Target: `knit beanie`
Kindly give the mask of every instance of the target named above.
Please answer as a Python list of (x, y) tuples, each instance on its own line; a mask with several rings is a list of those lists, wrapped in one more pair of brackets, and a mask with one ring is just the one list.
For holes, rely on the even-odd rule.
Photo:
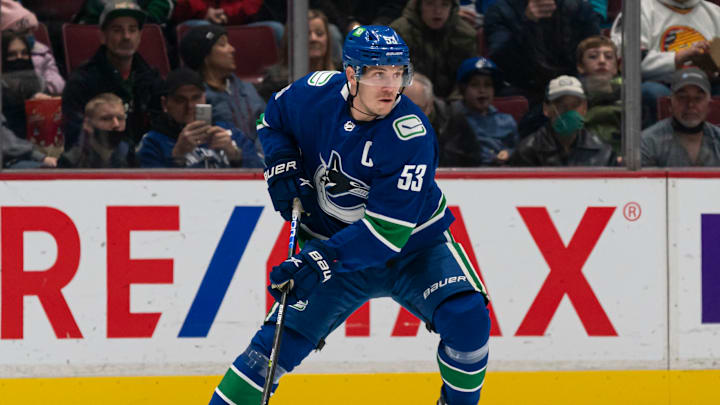
[(38, 21), (35, 15), (16, 1), (10, 0), (1, 0), (0, 7), (2, 11), (0, 18), (0, 29), (3, 31), (9, 30), (14, 31), (35, 30), (38, 26)]
[(211, 53), (211, 49), (221, 36), (227, 34), (225, 28), (217, 25), (201, 25), (193, 28), (185, 34), (181, 40), (179, 47), (181, 56), (185, 65), (194, 70), (198, 70), (207, 56)]

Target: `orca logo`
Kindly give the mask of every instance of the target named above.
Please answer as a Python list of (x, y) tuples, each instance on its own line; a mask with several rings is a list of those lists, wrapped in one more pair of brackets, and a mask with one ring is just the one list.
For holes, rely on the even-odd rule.
[(365, 205), (369, 192), (369, 186), (363, 182), (347, 174), (342, 167), (342, 157), (333, 149), (328, 163), (320, 156), (322, 164), (315, 172), (314, 179), (318, 195), (318, 202), (321, 209), (329, 215), (345, 223), (352, 223), (364, 217)]

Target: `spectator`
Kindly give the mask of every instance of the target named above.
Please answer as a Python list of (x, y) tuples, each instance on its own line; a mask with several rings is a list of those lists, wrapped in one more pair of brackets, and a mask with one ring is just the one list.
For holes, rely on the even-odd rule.
[[(333, 63), (332, 53), (330, 45), (327, 18), (322, 11), (312, 9), (308, 11), (309, 27), (309, 39), (308, 45), (309, 67), (309, 71), (327, 71), (338, 70), (338, 66)], [(267, 101), (272, 94), (287, 86), (289, 81), (288, 42), (286, 34), (283, 38), (283, 47), (280, 56), (280, 63), (270, 68), (261, 82), (256, 85), (257, 90), (261, 97)]]
[[(495, 4), (489, 8), (485, 17), (485, 34), (489, 50), (489, 58), (497, 64), (507, 81), (529, 99), (530, 104), (539, 106), (546, 86), (550, 80), (561, 75), (573, 75), (577, 73), (574, 52), (581, 41), (590, 36), (600, 34), (599, 22), (600, 18), (593, 10), (590, 4), (583, 0), (497, 0)], [(540, 109), (536, 108), (535, 114), (540, 115)]]
[[(257, 140), (256, 129), (256, 119), (264, 112), (265, 103), (253, 85), (240, 80), (234, 73), (236, 68), (234, 56), (235, 50), (228, 40), (225, 28), (213, 25), (205, 25), (192, 28), (183, 38), (180, 44), (180, 53), (185, 64), (193, 70), (199, 72), (205, 84), (208, 103), (213, 105), (213, 121), (225, 122), (231, 124), (253, 140)], [(262, 149), (257, 141), (258, 150)]]
[(127, 120), (126, 131), (132, 142), (137, 142), (148, 127), (148, 113), (160, 110), (160, 95), (162, 88), (162, 79), (158, 72), (147, 63), (137, 52), (141, 37), (141, 30), (146, 16), (136, 3), (129, 1), (116, 3), (109, 3), (100, 18), (101, 40), (103, 44), (89, 61), (75, 70), (69, 79), (63, 95), (62, 109), (64, 122), (65, 148), (68, 150), (76, 144), (80, 134), (84, 117), (84, 108), (89, 100), (98, 94), (109, 92), (117, 95), (126, 103)]
[(152, 130), (144, 136), (137, 151), (137, 156), (141, 167), (151, 168), (172, 167), (204, 168), (251, 167), (262, 167), (261, 161), (255, 150), (254, 143), (243, 135), (237, 128), (232, 128), (228, 123), (216, 122), (214, 126), (195, 119), (195, 106), (206, 102), (205, 89), (202, 79), (198, 73), (186, 68), (181, 68), (169, 73), (166, 84), (167, 95), (162, 97), (163, 112), (153, 120)]
[(4, 116), (0, 114), (0, 137), (2, 137), (0, 144), (1, 150), (3, 167), (11, 169), (22, 169), (46, 167), (55, 167), (57, 164), (57, 159), (46, 155), (34, 149), (33, 143), (18, 137), (6, 126), (6, 121)]
[(90, 100), (85, 107), (85, 113), (80, 137), (77, 145), (62, 154), (58, 161), (58, 167), (65, 168), (123, 168), (136, 166), (133, 143), (126, 135), (126, 114), (122, 99), (111, 93), (101, 93)]
[(420, 73), (414, 73), (412, 84), (406, 88), (403, 94), (412, 100), (415, 104), (419, 106), (428, 118), (436, 133), (439, 139), (442, 139), (446, 131), (449, 120), (447, 108), (445, 102), (434, 95), (432, 82), (424, 75)]
[(499, 70), (492, 61), (481, 57), (474, 57), (464, 61), (458, 70), (456, 79), (463, 98), (450, 103), (450, 121), (447, 132), (441, 141), (441, 166), (457, 166), (464, 167), (498, 165), (506, 163), (519, 139), (517, 125), (512, 116), (508, 114), (501, 113), (492, 105), (496, 89), (500, 87), (502, 78)]
[(517, 166), (614, 166), (617, 162), (616, 157), (610, 146), (602, 142), (596, 135), (584, 128), (584, 116), (587, 110), (587, 104), (581, 83), (577, 78), (569, 76), (560, 76), (549, 83), (543, 108), (544, 114), (549, 118), (550, 122), (529, 136), (521, 140), (511, 158), (511, 164)]
[(3, 33), (10, 31), (25, 36), (27, 40), (26, 43), (29, 48), (34, 70), (40, 78), (42, 78), (45, 84), (45, 92), (49, 94), (56, 95), (61, 94), (65, 85), (65, 80), (61, 75), (52, 52), (48, 46), (36, 40), (33, 33), (38, 28), (38, 21), (35, 15), (17, 2), (12, 0), (2, 0), (1, 6), (2, 12), (0, 15), (0, 27)]
[(45, 83), (34, 69), (33, 62), (30, 56), (28, 38), (23, 34), (11, 31), (4, 31), (2, 35), (2, 69), (3, 73), (2, 82), (2, 110), (7, 120), (6, 124), (13, 133), (21, 138), (26, 139), (26, 122), (25, 101), (32, 99), (50, 98), (51, 96), (45, 93)]
[(701, 70), (697, 68), (687, 68), (676, 72), (673, 77), (671, 102), (672, 110), (672, 117), (664, 119), (642, 132), (642, 166), (671, 167), (696, 166), (720, 166), (720, 128), (706, 121), (709, 110), (711, 88), (707, 75)]
[[(657, 121), (657, 99), (670, 95), (669, 85), (673, 72), (693, 63), (709, 50), (709, 40), (720, 36), (720, 7), (710, 1), (692, 0), (641, 0), (641, 49), (643, 53), (641, 68), (643, 81), (642, 88), (642, 117), (643, 129)], [(622, 42), (622, 14), (618, 14), (610, 34), (620, 49)], [(712, 95), (720, 94), (720, 86), (716, 85), (712, 89)]]
[(140, 9), (146, 13), (147, 22), (161, 25), (165, 25), (172, 14), (174, 5), (174, 1), (168, 0), (86, 0), (84, 6), (75, 18), (79, 23), (86, 24), (91, 24), (95, 25), (100, 23), (102, 13), (109, 4), (114, 3), (121, 3), (128, 2), (137, 3)]
[(264, 0), (177, 0), (175, 10), (172, 18), (175, 24), (186, 24), (191, 26), (204, 25), (253, 25), (266, 26), (272, 29), (276, 43), (280, 48), (284, 30), (284, 24), (278, 21), (260, 19), (258, 13), (263, 5)]
[(588, 111), (585, 117), (585, 127), (611, 146), (616, 154), (620, 155), (622, 141), (621, 136), (623, 103), (621, 93), (622, 78), (618, 74), (617, 46), (606, 36), (599, 35), (585, 39), (578, 45), (577, 54), (577, 67), (587, 95), (588, 105)]
[(221, 25), (240, 25), (247, 24), (254, 21), (254, 17), (258, 12), (263, 4), (263, 0), (222, 0), (218, 1), (212, 0), (177, 0), (172, 19), (179, 24), (191, 20), (205, 20), (208, 24)]
[(428, 76), (434, 84), (434, 93), (441, 98), (446, 98), (452, 91), (454, 84), (453, 78), (462, 61), (476, 54), (476, 30), (469, 24), (458, 16), (459, 7), (458, 0), (410, 0), (403, 12), (402, 16), (390, 24), (405, 41), (410, 49), (411, 61), (415, 70)]

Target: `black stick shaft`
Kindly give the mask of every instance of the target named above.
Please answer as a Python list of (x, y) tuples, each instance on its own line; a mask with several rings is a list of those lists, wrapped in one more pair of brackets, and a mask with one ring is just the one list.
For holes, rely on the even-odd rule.
[[(287, 306), (287, 298), (289, 290), (292, 288), (292, 281), (282, 287), (282, 295), (280, 300), (272, 349), (271, 350), (270, 359), (268, 367), (268, 372), (265, 381), (261, 405), (268, 405), (272, 389), (276, 367), (277, 367), (277, 360), (282, 338), (282, 332), (284, 325), (284, 317)], [(293, 203), (292, 217), (289, 242), (288, 247), (288, 258), (292, 257), (295, 253), (297, 242), (296, 236), (299, 223), (301, 208), (299, 200), (296, 198)]]

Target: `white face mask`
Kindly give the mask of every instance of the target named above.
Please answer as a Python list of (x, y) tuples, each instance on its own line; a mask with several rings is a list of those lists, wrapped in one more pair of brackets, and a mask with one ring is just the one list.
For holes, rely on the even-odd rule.
[(672, 7), (684, 9), (689, 9), (694, 7), (699, 4), (701, 0), (688, 0), (685, 2), (681, 2), (673, 0), (659, 0), (660, 2)]

